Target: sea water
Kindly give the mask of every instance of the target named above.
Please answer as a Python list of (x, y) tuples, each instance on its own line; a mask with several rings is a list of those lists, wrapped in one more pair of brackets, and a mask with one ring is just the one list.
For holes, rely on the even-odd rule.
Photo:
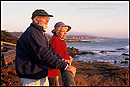
[[(73, 47), (77, 49), (79, 49), (80, 52), (92, 52), (96, 54), (93, 55), (91, 54), (77, 55), (73, 58), (75, 62), (76, 61), (90, 62), (88, 61), (97, 62), (108, 62), (114, 64), (112, 65), (117, 65), (123, 67), (129, 67), (129, 55), (128, 57), (129, 53), (129, 38), (124, 38), (120, 39), (100, 39), (90, 40), (86, 40), (88, 42), (85, 42), (85, 39), (83, 42), (69, 42), (65, 43), (67, 44), (67, 47)], [(125, 62), (123, 61), (128, 61), (128, 63), (122, 63), (120, 62)], [(101, 51), (104, 51), (104, 53), (101, 53)], [(121, 55), (123, 54), (128, 54), (126, 55)]]

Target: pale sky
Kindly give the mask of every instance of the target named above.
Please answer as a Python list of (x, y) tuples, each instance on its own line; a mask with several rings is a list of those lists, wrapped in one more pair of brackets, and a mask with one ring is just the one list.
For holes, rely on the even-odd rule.
[(53, 15), (55, 17), (51, 17), (50, 21), (49, 22), (48, 28), (46, 29), (46, 33), (51, 34), (51, 30), (54, 29), (54, 24), (60, 21), (61, 21), (68, 25), (69, 25), (73, 28), (67, 33), (79, 32), (77, 33), (86, 33), (90, 35), (105, 36), (109, 37), (124, 38), (128, 38), (129, 36), (129, 1), (1, 1), (1, 28), (2, 30), (6, 30), (10, 32), (15, 32), (13, 31), (20, 32), (24, 32), (25, 30), (30, 24), (32, 22), (31, 17), (34, 10), (39, 9), (43, 9), (49, 14)]

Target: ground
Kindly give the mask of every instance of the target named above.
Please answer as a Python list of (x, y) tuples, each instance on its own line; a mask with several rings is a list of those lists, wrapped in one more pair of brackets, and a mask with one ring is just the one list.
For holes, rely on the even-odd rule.
[[(79, 86), (129, 86), (129, 68), (127, 67), (124, 68), (119, 66), (112, 65), (111, 63), (99, 62), (98, 63), (94, 62), (92, 63), (91, 61), (90, 63), (84, 62), (77, 62), (73, 61), (72, 64), (74, 66), (77, 68), (75, 79), (76, 85)], [(10, 67), (12, 68), (2, 69), (1, 70), (1, 86), (22, 86), (22, 84), (19, 77), (18, 78), (17, 74), (15, 70), (15, 67)]]

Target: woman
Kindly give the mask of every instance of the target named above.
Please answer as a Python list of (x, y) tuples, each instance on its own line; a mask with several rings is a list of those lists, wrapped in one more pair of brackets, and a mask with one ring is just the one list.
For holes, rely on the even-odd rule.
[[(70, 55), (67, 55), (66, 50), (67, 50), (67, 46), (64, 39), (66, 38), (67, 32), (72, 28), (70, 26), (66, 25), (62, 22), (57, 22), (59, 23), (56, 23), (53, 30), (52, 31), (53, 35), (54, 34), (50, 40), (50, 43), (56, 52), (63, 58), (64, 58), (65, 61), (69, 61), (70, 66), (73, 59)], [(49, 86), (59, 86), (59, 84), (58, 80), (59, 70), (57, 69), (53, 69), (49, 68), (48, 73), (49, 82)]]

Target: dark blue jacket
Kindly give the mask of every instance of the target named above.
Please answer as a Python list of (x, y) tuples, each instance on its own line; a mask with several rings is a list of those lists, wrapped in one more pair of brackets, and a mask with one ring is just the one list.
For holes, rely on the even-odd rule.
[(64, 61), (62, 61), (63, 58), (58, 54), (56, 53), (52, 47), (48, 42), (47, 38), (46, 38), (45, 34), (42, 33), (46, 31), (42, 29), (44, 28), (33, 23), (31, 23), (31, 24), (21, 36), (18, 40), (17, 42), (16, 49), (16, 53), (15, 66), (17, 74), (20, 78), (25, 78), (36, 79), (40, 79), (46, 77), (48, 74), (48, 67), (54, 68), (57, 69), (61, 69), (59, 70), (63, 71), (67, 65)]

